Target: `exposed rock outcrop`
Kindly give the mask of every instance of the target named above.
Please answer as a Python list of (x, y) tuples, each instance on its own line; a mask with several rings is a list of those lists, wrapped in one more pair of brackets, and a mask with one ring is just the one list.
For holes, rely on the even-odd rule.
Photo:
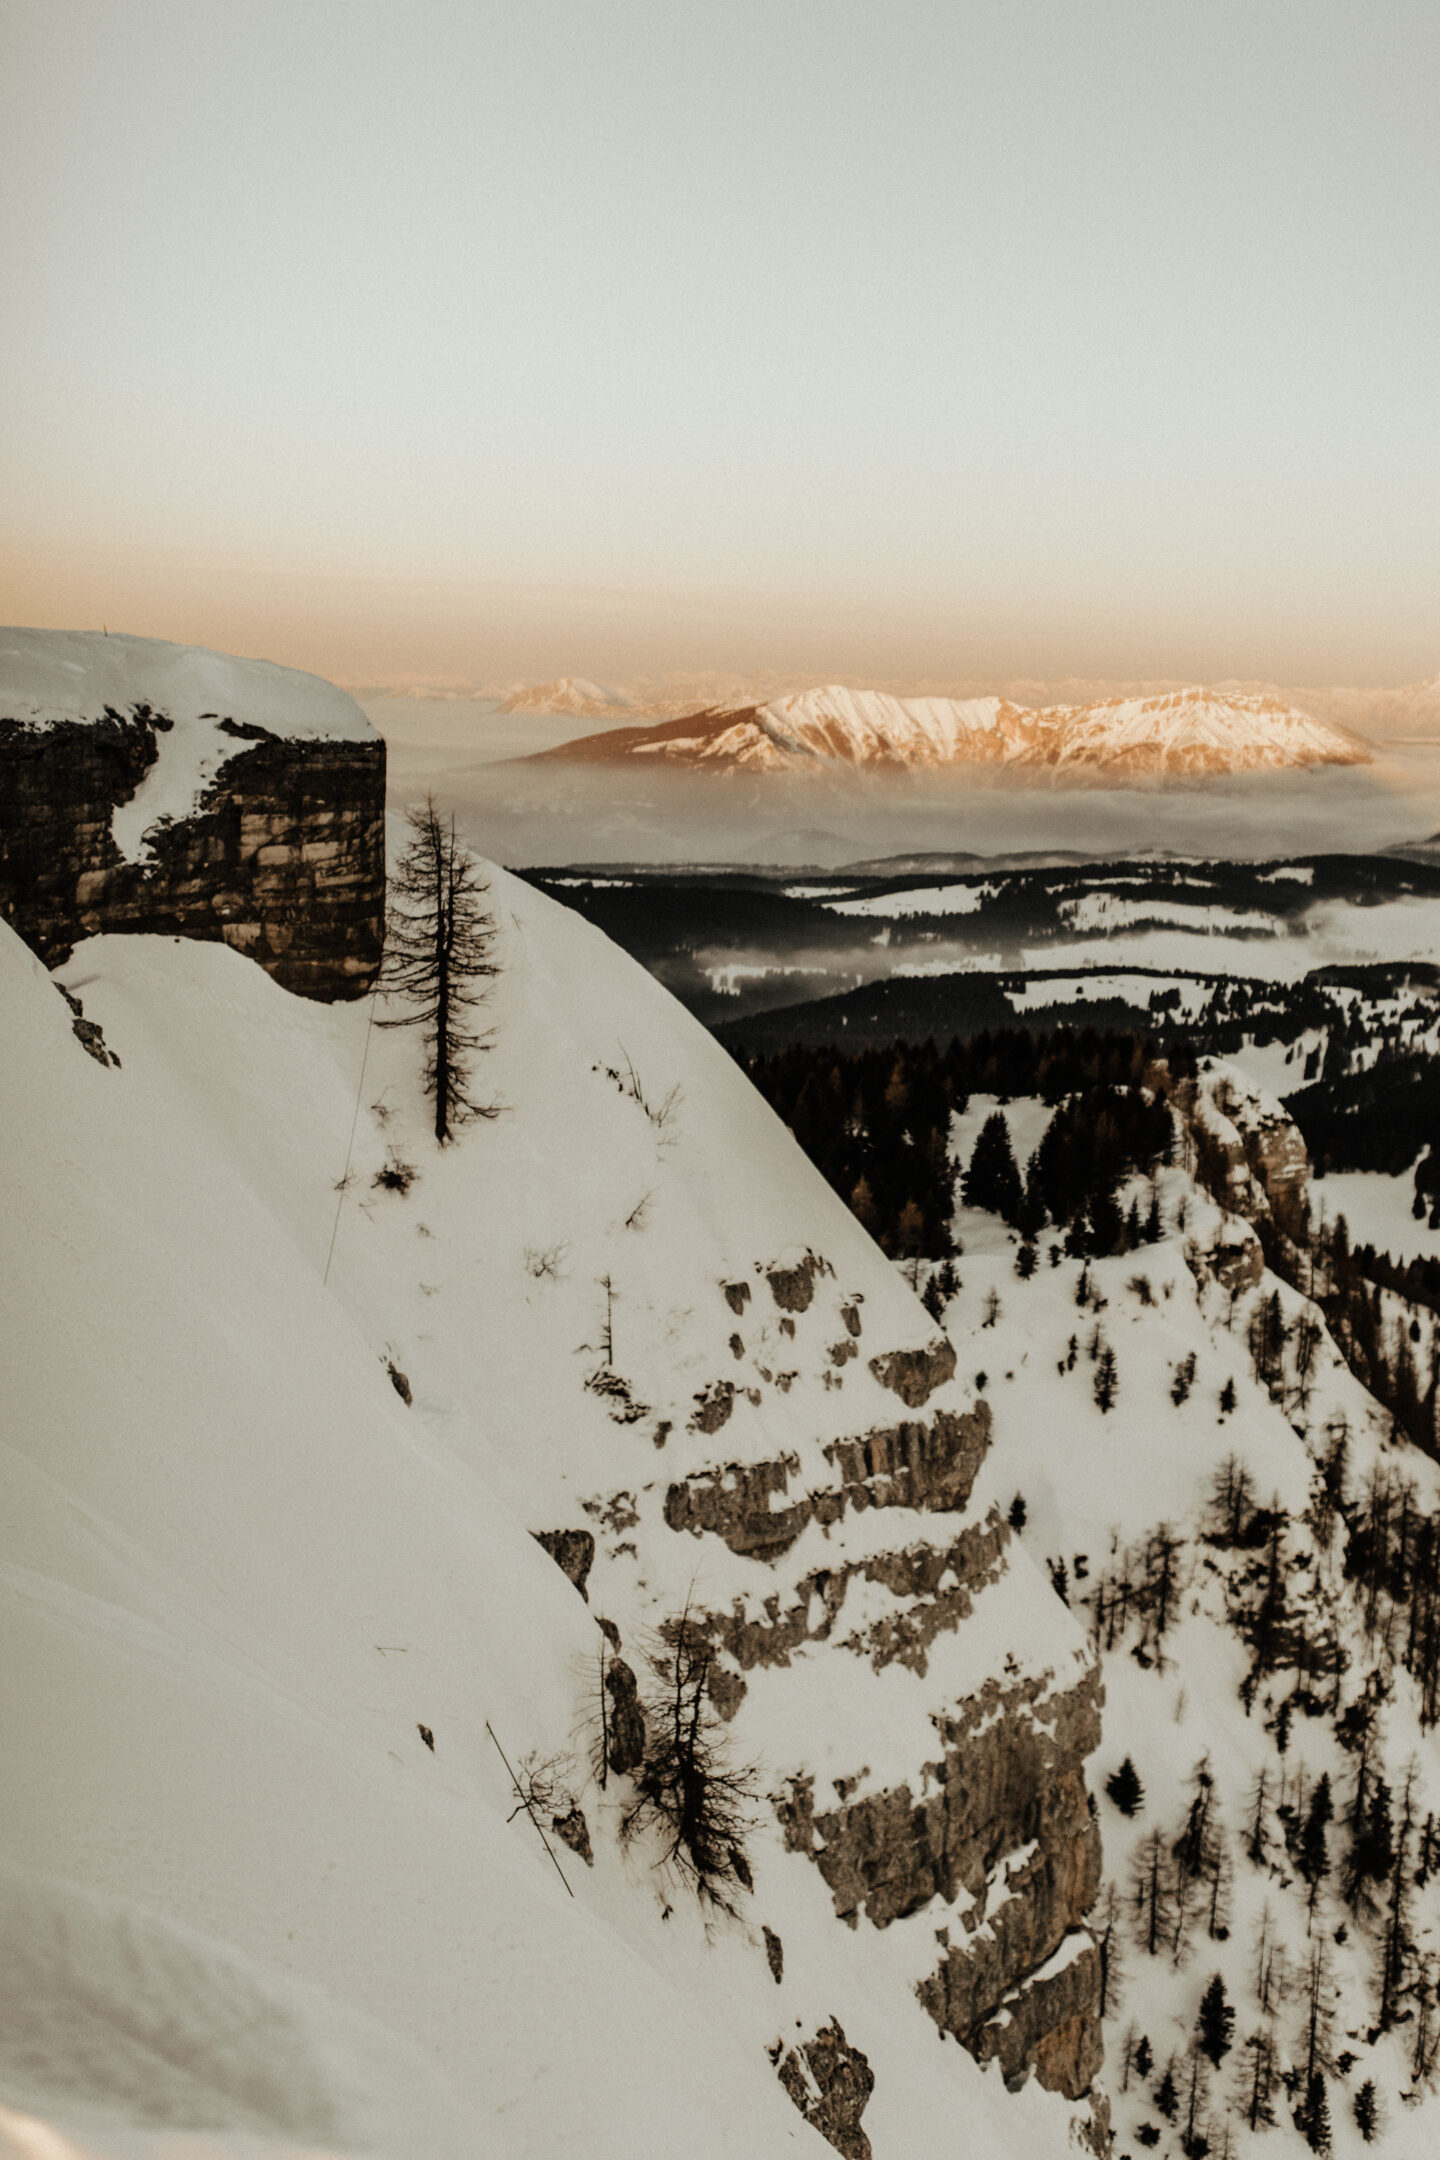
[(637, 1681), (633, 1670), (625, 1660), (615, 1657), (606, 1660), (604, 1684), (606, 1698), (604, 1742), (607, 1766), (612, 1773), (627, 1775), (633, 1773), (644, 1759), (647, 1730), (645, 1714), (639, 1700)]
[(898, 1394), (908, 1408), (922, 1408), (933, 1392), (952, 1378), (956, 1368), (956, 1351), (944, 1337), (925, 1348), (896, 1350), (871, 1359), (869, 1369), (880, 1384)]
[(829, 1444), (823, 1452), (838, 1474), (838, 1484), (789, 1498), (790, 1481), (799, 1470), (798, 1456), (749, 1464), (736, 1463), (698, 1473), (668, 1488), (664, 1518), (672, 1529), (717, 1534), (735, 1552), (771, 1560), (783, 1554), (811, 1520), (826, 1524), (840, 1520), (848, 1508), (903, 1506), (928, 1511), (958, 1511), (964, 1507), (989, 1441), (990, 1413), (982, 1403), (966, 1414), (940, 1410), (928, 1421), (916, 1419)]
[(582, 1529), (533, 1532), (536, 1540), (588, 1602), (586, 1584), (595, 1556), (595, 1540), (592, 1532)]
[(766, 1277), (776, 1305), (787, 1313), (805, 1313), (813, 1301), (816, 1279), (833, 1272), (828, 1263), (815, 1253), (807, 1251), (799, 1262), (792, 1266), (778, 1266), (769, 1270)]
[(1263, 1237), (1269, 1231), (1291, 1240), (1304, 1235), (1311, 1168), (1303, 1138), (1284, 1108), (1235, 1068), (1207, 1059), (1199, 1080), (1178, 1091), (1182, 1108), (1196, 1140), (1198, 1176), (1223, 1208), (1253, 1224)]
[(1092, 2007), (1099, 1996), (1099, 1951), (1088, 1933), (1069, 1933), (1052, 1958), (1020, 1987), (1004, 1997), (995, 2015), (983, 2026), (971, 2045), (981, 2063), (997, 2059), (1008, 2085), (1024, 2083), (1032, 2063), (1039, 2083), (1074, 2100), (1087, 2092), (1103, 2061), (1103, 2035)]
[[(149, 641), (9, 632), (0, 654), (0, 910), (48, 966), (64, 960), (79, 939), (101, 932), (151, 932), (222, 941), (255, 959), (291, 991), (326, 1000), (358, 997), (372, 986), (383, 944), (385, 745), (344, 693), (301, 675)], [(288, 686), (293, 684), (294, 732), (285, 732)]]
[[(1031, 1678), (1006, 1688), (992, 1679), (952, 1717), (936, 1720), (943, 1753), (921, 1772), (919, 1796), (907, 1785), (843, 1800), (840, 1807), (817, 1813), (813, 1785), (801, 1780), (773, 1799), (790, 1848), (810, 1854), (831, 1891), (838, 1916), (855, 1926), (861, 1915), (880, 1928), (919, 1911), (937, 1896), (952, 1905), (968, 1894), (959, 1923), (940, 1929), (941, 1963), (916, 1992), (932, 2018), (983, 2058), (1007, 2051), (1007, 2076), (1022, 2075), (1025, 2063), (1073, 2097), (1084, 2090), (1098, 2062), (1097, 1987), (1081, 1955), (1091, 1938), (1076, 1936), (1074, 1976), (1029, 2000), (1028, 1991), (1089, 1910), (1099, 1887), (1100, 1838), (1086, 1799), (1082, 1759), (1099, 1741), (1099, 1675), (1093, 1666), (1068, 1690)], [(984, 2033), (1011, 1997), (1021, 2006), (987, 2040)]]
[(863, 2052), (849, 2044), (838, 2020), (832, 2018), (812, 2039), (788, 2050), (779, 2066), (779, 2079), (802, 2114), (846, 2160), (870, 2160), (872, 2147), (860, 2119), (874, 2089), (874, 2075)]
[[(830, 1640), (870, 1661), (876, 1671), (897, 1661), (924, 1675), (928, 1649), (940, 1632), (952, 1630), (971, 1614), (976, 1595), (1003, 1572), (1011, 1531), (994, 1509), (984, 1521), (966, 1526), (947, 1546), (923, 1542), (809, 1574), (799, 1580), (785, 1609), (778, 1593), (767, 1594), (755, 1614), (739, 1599), (729, 1613), (706, 1613), (696, 1624), (744, 1670), (786, 1663), (807, 1642)], [(846, 1594), (855, 1580), (879, 1584), (905, 1603), (893, 1612), (844, 1632)], [(744, 1689), (717, 1689), (712, 1675), (711, 1691), (724, 1715), (732, 1714)]]

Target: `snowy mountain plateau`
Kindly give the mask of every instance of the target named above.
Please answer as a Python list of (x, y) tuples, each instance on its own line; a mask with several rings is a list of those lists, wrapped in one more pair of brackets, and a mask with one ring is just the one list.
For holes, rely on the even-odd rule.
[(763, 703), (714, 708), (657, 725), (620, 727), (536, 754), (537, 758), (594, 764), (645, 758), (705, 770), (776, 774), (831, 770), (911, 772), (973, 764), (1124, 775), (1174, 776), (1367, 763), (1371, 753), (1363, 739), (1264, 695), (1187, 689), (1152, 696), (1034, 709), (999, 698), (905, 698), (833, 685), (774, 697)]

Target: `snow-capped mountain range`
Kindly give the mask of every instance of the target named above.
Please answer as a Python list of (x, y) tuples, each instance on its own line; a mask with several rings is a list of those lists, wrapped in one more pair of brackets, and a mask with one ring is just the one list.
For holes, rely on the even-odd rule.
[(564, 677), (550, 682), (525, 686), (510, 693), (500, 703), (498, 709), (507, 714), (573, 715), (577, 717), (600, 717), (632, 714), (636, 709), (631, 700), (584, 678)]
[(1188, 775), (1369, 762), (1371, 752), (1365, 740), (1265, 695), (1224, 695), (1198, 687), (1151, 697), (1111, 699), (1088, 705), (1027, 708), (998, 697), (970, 699), (905, 698), (833, 685), (774, 697), (763, 703), (713, 708), (657, 725), (620, 727), (539, 753), (542, 758), (597, 764), (644, 759), (710, 770), (776, 774), (845, 769), (901, 772), (979, 764), (1022, 768), (1100, 770), (1120, 775)]

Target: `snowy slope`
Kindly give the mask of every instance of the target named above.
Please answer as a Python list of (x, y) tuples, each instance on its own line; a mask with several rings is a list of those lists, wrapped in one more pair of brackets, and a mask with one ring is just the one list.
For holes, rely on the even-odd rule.
[[(767, 2049), (837, 2018), (876, 2076), (865, 2124), (878, 2153), (985, 2149), (1034, 2160), (1065, 2150), (1072, 2110), (1032, 2085), (1016, 2097), (938, 2035), (912, 1994), (934, 1961), (934, 1918), (851, 1932), (810, 1860), (788, 1852), (767, 1807), (754, 1843), (755, 1892), (736, 1924), (707, 1928), (642, 1847), (620, 1850), (617, 1794), (593, 1786), (582, 1741), (601, 1610), (619, 1620), (630, 1656), (694, 1585), (716, 1609), (769, 1594), (770, 1570), (664, 1524), (665, 1483), (681, 1467), (794, 1453), (819, 1477), (826, 1438), (898, 1411), (863, 1362), (826, 1381), (842, 1297), (863, 1305), (866, 1352), (927, 1344), (931, 1323), (725, 1057), (641, 971), (568, 913), (497, 873), (502, 968), (483, 1083), (505, 1109), (441, 1158), (427, 1141), (414, 1038), (368, 1031), (366, 1011), (294, 1000), (228, 949), (137, 937), (92, 940), (63, 971), (123, 1064), (106, 1069), (85, 1053), (50, 982), (8, 931), (3, 937), (4, 1302), (0, 1855), (8, 1864), (0, 2032), (0, 2131), (20, 2152), (161, 2153), (180, 2129), (332, 2151), (738, 2155), (826, 2150), (780, 2088)], [(926, 1674), (829, 1649), (756, 1674), (732, 1727), (770, 1790), (789, 1773), (912, 1777), (934, 1746), (932, 1713), (986, 1683), (1006, 1650), (1036, 1685), (1086, 1665), (1078, 1631), (1020, 1554), (966, 1626), (938, 1635)], [(515, 1802), (486, 1720), (515, 1764), (567, 1755), (594, 1844), (594, 1869), (559, 1847), (572, 1899)], [(803, 1533), (786, 1577), (866, 1557), (929, 1521), (890, 1507)], [(761, 1318), (762, 1272), (815, 1251), (833, 1266), (799, 1325), (795, 1378), (778, 1373), (785, 1314)], [(529, 1533), (590, 1524), (601, 1543), (587, 1607)], [(652, 1414), (621, 1424), (590, 1388), (610, 1276), (615, 1367)], [(749, 1388), (714, 1443), (681, 1427), (725, 1370)], [(722, 1284), (746, 1275), (756, 1288), (740, 1362)], [(880, 1625), (896, 1601), (858, 1577), (846, 1623)], [(401, 1160), (420, 1172), (404, 1197), (372, 1182)], [(784, 1985), (771, 1978), (760, 1921), (784, 1940)], [(655, 1119), (611, 1072), (637, 1074)], [(358, 1134), (336, 1225), (358, 1085)]]
[[(357, 2017), (386, 2027), (439, 2129), (403, 2106), (433, 2153), (661, 2150), (672, 2136), (698, 2152), (803, 2149), (809, 2136), (769, 2077), (744, 2080), (730, 2049), (591, 1908), (571, 1902), (533, 1838), (504, 1821), (514, 1802), (483, 1725), (489, 1716), (517, 1756), (572, 1720), (572, 1662), (590, 1646), (583, 1606), (489, 1485), (419, 1431), (304, 1249), (243, 1177), (247, 1148), (146, 1058), (107, 1072), (80, 1050), (54, 989), (6, 934), (6, 1216), (35, 1234), (7, 1239), (3, 1767), (4, 1854), (13, 1863), (123, 1898), (204, 1937), (189, 1958), (223, 1995), (229, 1954), (305, 1981), (339, 2007), (315, 2013), (341, 2058), (332, 2073), (296, 2035), (302, 2106), (284, 2084), (245, 2111), (204, 2090), (180, 2122), (312, 2136), (328, 2109), (333, 2140), (407, 2149), (391, 2110), (345, 2106), (370, 2051), (354, 2038)], [(214, 986), (209, 1022), (258, 1064), (308, 1035), (310, 1089), (338, 1117), (352, 1081), (318, 1015), (221, 950), (134, 941), (152, 966), (172, 955)], [(69, 2121), (105, 2102), (146, 2116), (154, 2090), (128, 2010), (87, 2090), (63, 2038), (6, 2063), (8, 2091)], [(203, 2089), (212, 2045), (190, 1971), (158, 1956), (155, 2018), (191, 2079)], [(72, 1956), (71, 1936), (21, 1905), (21, 1949), (8, 1976)], [(295, 2016), (273, 2006), (258, 2023), (260, 2055)], [(283, 1982), (249, 1978), (246, 1987), (284, 2003)]]
[(714, 709), (656, 727), (627, 727), (540, 754), (546, 757), (600, 761), (647, 756), (699, 767), (773, 773), (832, 768), (913, 770), (981, 762), (1020, 767), (1098, 769), (1115, 774), (1186, 774), (1369, 761), (1363, 740), (1264, 695), (1225, 694), (1194, 688), (1157, 696), (1032, 709), (994, 697), (958, 701), (941, 697), (905, 698), (833, 685), (779, 696), (764, 703)]

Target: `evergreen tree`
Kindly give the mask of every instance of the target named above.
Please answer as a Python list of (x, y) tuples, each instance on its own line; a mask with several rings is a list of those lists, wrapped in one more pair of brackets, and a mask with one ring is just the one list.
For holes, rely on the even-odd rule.
[(1095, 1403), (1103, 1415), (1113, 1408), (1118, 1391), (1118, 1377), (1115, 1351), (1108, 1344), (1103, 1347), (1097, 1360), (1093, 1391)]
[(1220, 1416), (1222, 1420), (1232, 1414), (1236, 1407), (1236, 1392), (1233, 1378), (1227, 1378), (1220, 1393), (1219, 1400)]
[(1353, 2105), (1354, 2117), (1362, 2138), (1367, 2144), (1374, 2141), (1378, 2127), (1378, 2103), (1375, 2085), (1373, 2079), (1367, 2079), (1356, 2093)]
[(1327, 2091), (1323, 2074), (1317, 2067), (1308, 2077), (1303, 2112), (1297, 2119), (1311, 2150), (1318, 2153), (1329, 2153), (1332, 2148), (1332, 2131)]
[(1296, 1854), (1297, 1869), (1309, 1887), (1309, 1905), (1313, 1913), (1320, 1886), (1331, 1869), (1326, 1832), (1334, 1814), (1328, 1772), (1317, 1781), (1299, 1838)]
[(1008, 1512), (1007, 1520), (1012, 1531), (1018, 1533), (1024, 1531), (1028, 1518), (1028, 1508), (1023, 1496), (1017, 1492), (1013, 1499)]
[(1197, 2037), (1200, 2048), (1216, 2068), (1232, 2046), (1236, 2012), (1226, 1999), (1223, 1977), (1217, 1972), (1213, 1977), (1202, 1998), (1197, 2021)]
[(1127, 1818), (1135, 1817), (1143, 1808), (1144, 1790), (1131, 1758), (1127, 1755), (1118, 1769), (1108, 1779), (1105, 1788), (1107, 1794), (1119, 1811)]
[(1174, 2123), (1179, 2105), (1179, 2097), (1172, 2060), (1167, 2065), (1154, 2097), (1154, 2102), (1158, 2110), (1167, 2121)]
[(447, 828), (432, 800), (407, 814), (410, 837), (391, 879), (382, 985), (414, 1009), (382, 1020), (381, 1027), (418, 1026), (425, 1046), (424, 1086), (434, 1103), (434, 1134), (442, 1146), (453, 1137), (454, 1127), (471, 1119), (496, 1117), (498, 1106), (477, 1104), (469, 1097), (471, 1059), (489, 1046), (489, 1036), (475, 1028), (472, 1015), (489, 991), (481, 986), (499, 972), (491, 958), (496, 926), (483, 904), (489, 890), (472, 856), (456, 842), (453, 815)]
[(1006, 1117), (997, 1109), (983, 1124), (962, 1181), (963, 1200), (967, 1206), (995, 1213), (1012, 1225), (1018, 1223), (1023, 1197), (1020, 1177), (1015, 1161)]
[(1153, 2067), (1153, 2051), (1147, 2035), (1142, 2035), (1135, 2050), (1134, 2063), (1136, 2071), (1140, 2078), (1148, 2077)]

